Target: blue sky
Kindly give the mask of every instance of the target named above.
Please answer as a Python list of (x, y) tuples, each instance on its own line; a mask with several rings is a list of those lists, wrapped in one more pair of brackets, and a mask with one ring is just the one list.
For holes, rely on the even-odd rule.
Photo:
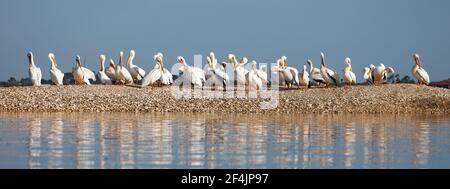
[(354, 71), (361, 82), (362, 68), (370, 64), (383, 63), (387, 66), (393, 66), (400, 75), (410, 74), (413, 63), (412, 54), (416, 52), (421, 55), (423, 64), (434, 81), (450, 78), (450, 62), (447, 57), (450, 53), (450, 1), (444, 0), (298, 0), (285, 1), (233, 0), (222, 1), (206, 0), (184, 1), (167, 0), (147, 1), (89, 0), (68, 1), (52, 0), (1, 0), (0, 5), (0, 51), (1, 59), (0, 80), (6, 80), (12, 76), (17, 78), (28, 77), (26, 51), (33, 50), (36, 64), (42, 68), (44, 77), (48, 79), (50, 63), (47, 57), (48, 52), (55, 52), (60, 68), (65, 72), (69, 72), (75, 63), (75, 55), (79, 54), (86, 62), (86, 66), (94, 70), (98, 70), (98, 57), (101, 53), (117, 61), (118, 52), (122, 50), (127, 53), (130, 49), (136, 49), (136, 57), (134, 63), (148, 70), (153, 67), (152, 57), (157, 52), (163, 52), (168, 65), (175, 64), (177, 56), (182, 55), (192, 64), (193, 54), (204, 54), (214, 51), (221, 61), (229, 53), (235, 53), (239, 57), (246, 56), (251, 60), (267, 63), (273, 62), (282, 55), (288, 56), (290, 64), (299, 69), (309, 57), (318, 67), (320, 51), (325, 52), (328, 66), (340, 72), (345, 67), (344, 58), (348, 56), (352, 58)]

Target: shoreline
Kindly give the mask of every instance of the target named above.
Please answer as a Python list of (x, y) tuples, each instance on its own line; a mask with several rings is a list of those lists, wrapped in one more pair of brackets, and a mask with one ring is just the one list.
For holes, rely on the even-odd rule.
[[(450, 90), (412, 84), (387, 84), (378, 86), (368, 85), (360, 85), (349, 87), (327, 88), (315, 88), (304, 90), (280, 90), (278, 108), (266, 110), (260, 108), (260, 103), (270, 99), (254, 98), (205, 98), (177, 99), (172, 96), (170, 87), (154, 87), (140, 88), (129, 86), (107, 85), (75, 86), (76, 85), (62, 86), (17, 87), (0, 87), (0, 112), (123, 112), (146, 113), (150, 112), (205, 113), (268, 113), (272, 114), (283, 113), (318, 114), (344, 113), (357, 114), (409, 114), (413, 113), (428, 114), (450, 114)], [(217, 94), (224, 93), (221, 91), (211, 91)]]

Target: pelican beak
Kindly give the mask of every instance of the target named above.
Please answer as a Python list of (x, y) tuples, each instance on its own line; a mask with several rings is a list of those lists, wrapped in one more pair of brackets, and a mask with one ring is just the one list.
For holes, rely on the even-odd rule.
[(111, 58), (110, 63), (110, 68), (111, 66), (114, 70), (115, 68), (114, 62)]
[(52, 56), (52, 59), (55, 65), (55, 67), (59, 67), (58, 66), (55, 56)]
[(284, 66), (288, 67), (286, 66), (288, 66), (288, 59), (286, 57), (284, 60)]
[(321, 53), (321, 64), (322, 66), (326, 66), (324, 59), (324, 55), (325, 54)]
[(416, 65), (417, 65), (421, 67), (420, 59), (418, 54), (415, 54), (414, 57)]
[(77, 55), (76, 58), (76, 62), (78, 67), (82, 67), (80, 59), (81, 59), (79, 55)]
[(120, 51), (119, 62), (118, 66), (122, 68), (122, 63), (123, 65), (122, 61), (123, 63), (123, 51)]
[(32, 55), (30, 51), (27, 55), (29, 64), (30, 66), (32, 63)]

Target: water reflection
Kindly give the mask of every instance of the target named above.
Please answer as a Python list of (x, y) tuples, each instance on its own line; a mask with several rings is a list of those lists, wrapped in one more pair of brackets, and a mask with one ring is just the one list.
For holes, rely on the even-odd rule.
[[(26, 161), (22, 163), (30, 168), (421, 168), (445, 166), (450, 165), (449, 138), (450, 128), (447, 127), (450, 122), (450, 118), (408, 115), (404, 116), (324, 115), (276, 115), (272, 116), (256, 115), (181, 114), (85, 114), (81, 113), (65, 114), (61, 113), (53, 114), (14, 114), (0, 113), (0, 120), (10, 123), (15, 123), (2, 128), (1, 138), (10, 138), (18, 131), (13, 127), (25, 127), (28, 137), (27, 145), (14, 144), (16, 149), (25, 148), (28, 153), (23, 155)], [(0, 158), (6, 157), (5, 152), (0, 152)]]

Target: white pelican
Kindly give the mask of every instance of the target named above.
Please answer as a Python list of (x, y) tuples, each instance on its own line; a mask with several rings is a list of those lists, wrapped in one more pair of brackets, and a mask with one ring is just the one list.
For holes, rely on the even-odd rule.
[(113, 59), (110, 59), (110, 64), (108, 68), (108, 69), (105, 70), (106, 75), (110, 78), (113, 83), (115, 83), (116, 79), (116, 73), (115, 68), (116, 70), (115, 65)]
[(428, 85), (430, 82), (429, 76), (428, 74), (422, 66), (420, 62), (420, 58), (418, 54), (414, 54), (415, 64), (412, 69), (412, 73), (414, 77), (419, 81), (417, 82), (419, 85), (422, 84)]
[(207, 56), (208, 70), (209, 75), (210, 73), (210, 78), (214, 79), (212, 80), (214, 84), (219, 83), (219, 82), (225, 86), (229, 80), (229, 77), (227, 73), (217, 64), (217, 60), (213, 60), (215, 59), (214, 53), (212, 52), (211, 51), (210, 56)]
[[(260, 77), (261, 79), (263, 84), (268, 84), (268, 78), (267, 74), (264, 70), (266, 67), (266, 65), (260, 65), (259, 69), (256, 72), (259, 78)], [(252, 63), (256, 64), (256, 61), (253, 60)]]
[(339, 84), (339, 75), (335, 72), (327, 67), (325, 63), (324, 53), (321, 53), (321, 66), (320, 68), (322, 76), (323, 77), (325, 81), (327, 86), (331, 85), (335, 85), (338, 86)]
[[(96, 76), (94, 72), (87, 68), (83, 66), (81, 66), (81, 68), (84, 73), (84, 77), (95, 82), (96, 80)], [(81, 60), (80, 58), (80, 62), (81, 64)]]
[(27, 56), (28, 56), (29, 66), (29, 76), (33, 86), (39, 86), (41, 85), (41, 81), (42, 77), (41, 69), (34, 64), (33, 53), (31, 52), (29, 52)]
[(135, 56), (135, 51), (133, 50), (131, 50), (128, 56), (127, 63), (127, 68), (131, 75), (135, 81), (140, 81), (144, 77), (146, 72), (144, 70), (137, 66), (133, 64), (133, 60)]
[(237, 85), (245, 85), (246, 83), (246, 74), (250, 71), (246, 70), (243, 66), (248, 62), (248, 59), (245, 57), (241, 58), (240, 62), (237, 62), (235, 55), (231, 54), (228, 55), (229, 63), (233, 64), (234, 69), (234, 73), (235, 79)]
[(184, 77), (192, 83), (190, 84), (196, 85), (202, 87), (204, 82), (206, 81), (205, 76), (205, 71), (199, 68), (189, 66), (186, 62), (184, 58), (185, 57), (179, 56), (177, 58), (178, 63), (179, 63), (183, 66), (179, 69), (183, 72), (183, 76), (181, 77)]
[(72, 72), (75, 82), (76, 85), (81, 85), (85, 84), (90, 85), (90, 81), (89, 80), (85, 75), (85, 73), (82, 68), (83, 68), (81, 64), (81, 59), (79, 55), (77, 55), (76, 58), (76, 64), (74, 68), (73, 67)]
[(257, 64), (256, 61), (252, 61), (252, 68), (249, 72), (248, 74), (249, 80), (249, 90), (260, 90), (262, 87), (263, 82), (261, 78), (259, 77), (257, 72), (258, 72), (256, 64)]
[(372, 74), (373, 79), (375, 84), (380, 84), (384, 83), (385, 79), (387, 79), (387, 74), (391, 74), (394, 73), (394, 69), (391, 67), (386, 68), (384, 65), (385, 64), (380, 64), (379, 66), (375, 67), (372, 65), (371, 66), (373, 71)]
[[(388, 74), (390, 75), (395, 73), (394, 69), (392, 67), (389, 67), (385, 68), (385, 69), (383, 73), (382, 80), (385, 81), (388, 79)], [(381, 65), (384, 67), (384, 66), (382, 63)]]
[(303, 70), (301, 74), (300, 73), (300, 77), (299, 79), (300, 85), (305, 86), (309, 88), (310, 86), (310, 79), (309, 74), (307, 70), (307, 66), (305, 65), (303, 65)]
[(57, 68), (57, 62), (54, 54), (49, 52), (48, 57), (51, 63), (51, 67), (50, 72), (52, 82), (56, 85), (63, 85), (63, 81), (64, 75), (62, 71)]
[(285, 81), (287, 82), (288, 86), (288, 88), (292, 88), (292, 84), (299, 85), (299, 73), (297, 69), (292, 67), (289, 67), (288, 64), (288, 60), (286, 56), (282, 56), (281, 58), (281, 62), (283, 66), (283, 69), (281, 70), (284, 75)]
[(351, 59), (347, 57), (345, 60), (345, 62), (347, 65), (347, 66), (344, 70), (344, 72), (343, 79), (345, 83), (349, 85), (356, 84), (356, 77), (353, 71), (352, 70), (352, 63)]
[(120, 53), (119, 61), (118, 65), (116, 69), (116, 77), (117, 81), (122, 83), (125, 84), (133, 84), (133, 79), (129, 71), (124, 67), (123, 66), (123, 53), (121, 50)]
[(317, 68), (313, 67), (313, 64), (311, 60), (309, 59), (308, 58), (307, 63), (310, 67), (309, 73), (311, 82), (314, 82), (315, 85), (325, 84), (325, 82), (321, 74), (321, 72), (319, 68)]
[(105, 66), (104, 68), (105, 58), (106, 60), (105, 54), (104, 56), (103, 54), (99, 56), (100, 64), (100, 69), (98, 73), (97, 72), (97, 77), (98, 77), (101, 83), (101, 84), (110, 85), (112, 84), (112, 82), (110, 78), (109, 78), (105, 72)]
[(363, 77), (364, 79), (367, 84), (373, 84), (372, 69), (367, 67), (364, 68)]
[[(272, 76), (273, 79), (274, 78), (278, 77), (278, 82), (277, 84), (279, 85), (280, 84), (284, 86), (286, 84), (284, 76), (281, 72), (282, 68), (282, 66), (281, 59), (278, 59), (277, 62), (277, 64), (271, 68)], [(275, 81), (272, 79), (272, 83), (276, 83), (276, 81)]]
[(161, 84), (165, 85), (169, 85), (173, 83), (171, 74), (168, 70), (164, 68), (163, 54), (161, 53), (157, 53), (154, 57), (155, 65), (153, 69), (142, 79), (142, 83), (141, 86), (144, 87), (150, 85), (152, 85), (159, 81)]

